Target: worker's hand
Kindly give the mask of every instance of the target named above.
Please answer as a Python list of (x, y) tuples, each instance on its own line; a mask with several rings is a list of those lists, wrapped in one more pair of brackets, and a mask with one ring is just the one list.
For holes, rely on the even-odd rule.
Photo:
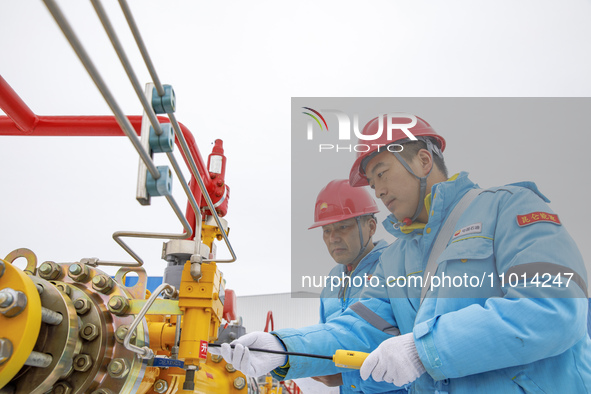
[(339, 374), (320, 376), (312, 377), (312, 380), (313, 379), (324, 384), (329, 387), (333, 387), (340, 386), (343, 384), (342, 374), (340, 372)]
[(244, 335), (230, 343), (236, 347), (232, 348), (229, 344), (225, 343), (219, 349), (214, 348), (210, 348), (210, 353), (215, 354), (221, 354), (227, 363), (232, 364), (233, 367), (248, 376), (258, 377), (266, 374), (278, 367), (285, 365), (287, 361), (287, 355), (267, 353), (254, 351), (251, 352), (248, 347), (278, 351), (285, 351), (285, 348), (278, 338), (271, 334), (264, 332), (255, 332)]
[(397, 386), (402, 386), (414, 381), (426, 371), (420, 359), (414, 343), (413, 333), (409, 333), (391, 338), (381, 343), (365, 360), (360, 369), (361, 378), (365, 380), (371, 376), (375, 381), (384, 381), (395, 384)]

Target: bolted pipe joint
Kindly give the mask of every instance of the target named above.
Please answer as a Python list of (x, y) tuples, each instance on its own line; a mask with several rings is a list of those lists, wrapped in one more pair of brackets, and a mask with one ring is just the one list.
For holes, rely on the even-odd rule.
[(62, 282), (57, 282), (53, 281), (52, 284), (54, 284), (56, 288), (64, 293), (69, 297), (71, 294), (71, 290), (70, 286), (66, 283)]
[(0, 338), (0, 365), (4, 364), (7, 361), (11, 358), (13, 352), (13, 348), (12, 343), (9, 339), (5, 338)]
[(125, 315), (128, 311), (130, 307), (128, 299), (125, 297), (117, 295), (111, 297), (108, 303), (108, 308), (110, 312), (118, 316)]
[(168, 383), (167, 381), (163, 379), (159, 379), (154, 383), (153, 388), (154, 391), (159, 394), (166, 393), (168, 390)]
[(233, 386), (238, 390), (241, 390), (245, 388), (246, 386), (246, 381), (244, 377), (240, 376), (236, 378), (235, 378), (233, 382)]
[(99, 331), (98, 327), (94, 324), (90, 323), (86, 323), (80, 330), (79, 333), (80, 337), (86, 340), (87, 341), (92, 341), (98, 337), (99, 335)]
[(75, 263), (70, 265), (68, 271), (68, 275), (73, 280), (77, 282), (87, 282), (89, 278), (89, 271), (88, 267), (84, 264), (79, 263)]
[(11, 288), (5, 288), (0, 291), (0, 313), (9, 318), (14, 317), (20, 314), (25, 308), (27, 304), (27, 297), (23, 292), (17, 291)]
[(56, 263), (52, 261), (46, 261), (39, 267), (38, 271), (41, 278), (48, 280), (55, 280), (63, 278), (63, 272), (61, 266)]
[(107, 275), (101, 274), (94, 277), (93, 276), (92, 282), (92, 286), (95, 290), (104, 294), (109, 294), (113, 288), (114, 284), (114, 282), (112, 278)]
[[(123, 343), (129, 329), (129, 325), (120, 325), (116, 330), (115, 335), (116, 339), (119, 343)], [(131, 336), (131, 340), (135, 340), (137, 336), (137, 335), (136, 331), (134, 331)]]
[(91, 357), (87, 354), (78, 354), (73, 360), (73, 367), (75, 371), (81, 372), (85, 372), (89, 370), (92, 366), (93, 365), (93, 361)]
[(74, 301), (74, 306), (78, 315), (85, 315), (91, 308), (91, 302), (88, 300), (84, 298), (79, 298)]
[(51, 394), (70, 394), (73, 392), (73, 388), (70, 385), (70, 384), (65, 381), (61, 381), (54, 385)]
[(108, 368), (108, 374), (113, 378), (124, 378), (128, 373), (130, 368), (129, 363), (126, 359), (122, 358), (115, 358), (109, 363)]

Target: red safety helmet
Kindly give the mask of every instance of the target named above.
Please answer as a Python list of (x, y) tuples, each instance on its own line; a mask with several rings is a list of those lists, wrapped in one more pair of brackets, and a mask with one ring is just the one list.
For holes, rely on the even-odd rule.
[[(357, 152), (357, 157), (351, 169), (349, 180), (351, 186), (356, 187), (369, 185), (368, 184), (364, 171), (361, 166), (364, 159), (377, 152), (381, 146), (380, 152), (385, 150), (384, 146), (400, 141), (407, 140), (410, 138), (400, 128), (393, 128), (390, 140), (387, 132), (389, 115), (383, 115), (373, 119), (366, 124), (362, 132), (363, 135), (373, 136), (378, 133), (381, 119), (382, 123), (382, 133), (378, 138), (371, 140), (364, 140), (360, 139), (358, 142), (366, 144), (371, 148), (367, 151)], [(401, 125), (415, 125), (407, 129), (414, 137), (432, 137), (438, 142), (441, 153), (445, 148), (445, 140), (424, 120), (417, 116), (400, 113), (394, 113), (391, 122), (392, 125), (397, 125), (405, 127)]]
[(330, 181), (318, 194), (315, 206), (314, 215), (314, 223), (308, 228), (311, 229), (329, 224), (356, 217), (373, 214), (379, 212), (376, 202), (366, 190), (362, 188), (356, 188), (350, 187), (349, 180), (343, 179)]

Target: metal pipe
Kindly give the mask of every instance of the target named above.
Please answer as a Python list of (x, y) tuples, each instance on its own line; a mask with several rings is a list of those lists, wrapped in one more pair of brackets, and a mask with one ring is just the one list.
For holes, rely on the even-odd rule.
[(119, 58), (140, 101), (149, 120), (157, 135), (162, 135), (162, 130), (156, 116), (151, 104), (148, 101), (142, 89), (142, 87), (124, 50), (100, 0), (91, 0), (91, 1), (104, 28)]
[(131, 12), (130, 8), (125, 0), (119, 0), (119, 3), (127, 21), (131, 31), (137, 44), (156, 89), (159, 96), (164, 96), (165, 93), (164, 88), (159, 79), (154, 66), (149, 55), (136, 23)]
[(159, 286), (156, 289), (151, 295), (134, 319), (129, 328), (124, 339), (123, 344), (126, 349), (138, 354), (143, 358), (147, 358), (150, 359), (154, 357), (154, 353), (148, 346), (140, 347), (133, 345), (130, 343), (132, 336), (140, 322), (141, 322), (149, 309), (159, 295), (164, 291), (168, 297), (173, 298), (178, 296), (175, 288), (167, 283), (164, 283)]
[(45, 368), (52, 364), (53, 359), (51, 355), (38, 352), (32, 351), (29, 356), (25, 362), (25, 365), (42, 368)]
[(13, 122), (19, 130), (25, 133), (29, 133), (33, 131), (39, 119), (33, 112), (24, 102), (6, 81), (0, 74), (0, 107)]
[[(197, 182), (204, 198), (218, 226), (221, 230), (221, 233), (226, 245), (232, 256), (232, 259), (223, 260), (213, 259), (203, 259), (203, 261), (214, 261), (217, 263), (230, 263), (236, 261), (236, 256), (232, 247), (228, 239), (215, 208), (199, 172), (198, 172), (194, 162), (191, 162), (189, 167), (193, 174), (194, 178)], [(181, 148), (188, 157), (188, 147), (175, 116), (171, 111), (167, 113), (175, 131), (179, 136), (179, 140)]]
[(158, 179), (161, 176), (149, 155), (143, 148), (129, 121), (119, 106), (84, 48), (57, 4), (54, 0), (43, 0), (46, 6), (54, 18), (81, 61), (113, 113), (122, 130), (128, 137), (150, 172), (154, 179)]
[(137, 264), (131, 263), (96, 260), (94, 265), (119, 266), (122, 267), (138, 267), (143, 265), (143, 261), (121, 238), (126, 237), (160, 239), (183, 239), (190, 238), (193, 233), (192, 229), (172, 196), (167, 195), (166, 198), (181, 222), (186, 233), (178, 234), (162, 233), (130, 232), (118, 231), (113, 234), (113, 239), (129, 254), (133, 257)]
[(51, 310), (44, 307), (41, 308), (42, 316), (42, 322), (52, 325), (58, 325), (62, 322), (63, 318), (61, 314)]
[[(113, 116), (46, 116), (40, 115), (38, 118), (38, 123), (28, 136), (123, 136), (125, 135), (121, 129)], [(199, 149), (191, 132), (186, 126), (179, 122), (178, 124), (181, 131), (182, 137), (187, 142), (190, 154), (187, 156), (184, 149), (181, 149), (181, 153), (188, 168), (192, 168), (189, 164), (191, 157), (194, 161), (199, 173), (207, 174), (206, 165), (200, 153)], [(15, 123), (9, 118), (5, 116), (0, 116), (0, 135), (10, 135), (14, 136), (25, 135), (23, 131), (16, 127)], [(137, 135), (140, 133), (142, 117), (138, 115), (128, 116), (127, 117)], [(175, 129), (176, 134), (175, 142), (180, 148), (180, 138), (177, 130)], [(206, 177), (204, 182), (208, 188), (213, 180)], [(170, 122), (166, 117), (158, 117), (159, 122)], [(6, 112), (5, 107), (1, 106), (0, 107)]]
[(189, 202), (195, 213), (201, 212), (193, 194), (189, 187), (189, 186), (174, 156), (171, 152), (167, 152), (167, 156), (184, 190)]

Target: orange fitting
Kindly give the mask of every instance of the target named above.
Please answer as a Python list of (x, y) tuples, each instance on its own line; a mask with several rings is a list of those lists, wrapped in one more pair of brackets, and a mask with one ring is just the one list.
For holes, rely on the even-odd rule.
[(150, 348), (155, 351), (170, 351), (174, 344), (176, 330), (176, 326), (175, 324), (159, 322), (148, 322), (149, 338), (150, 342)]

